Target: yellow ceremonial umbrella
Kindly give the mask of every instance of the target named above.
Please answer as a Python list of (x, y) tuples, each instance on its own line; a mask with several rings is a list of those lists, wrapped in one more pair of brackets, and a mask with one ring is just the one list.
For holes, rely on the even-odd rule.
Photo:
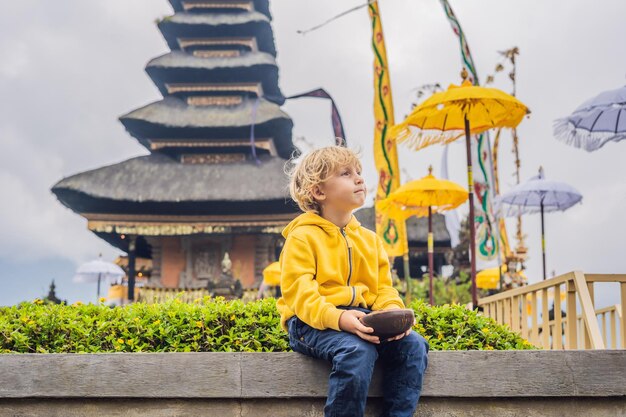
[(280, 276), (281, 274), (280, 263), (276, 261), (268, 265), (263, 271), (263, 280), (266, 285), (272, 286), (276, 286), (280, 285)]
[[(469, 219), (470, 223), (470, 239), (472, 298), (473, 305), (477, 306), (475, 244), (475, 221), (473, 193), (472, 157), (470, 135), (481, 133), (489, 129), (504, 127), (515, 128), (529, 111), (525, 105), (513, 96), (505, 93), (497, 89), (474, 86), (466, 79), (461, 86), (451, 85), (447, 91), (434, 94), (414, 109), (405, 120), (390, 131), (390, 137), (400, 142), (408, 141), (409, 146), (417, 150), (436, 143), (448, 143), (461, 137), (465, 132), (468, 174), (468, 187), (470, 207)], [(468, 78), (465, 70), (465, 74), (463, 78)]]
[(107, 299), (111, 300), (112, 299), (121, 299), (125, 298), (126, 292), (126, 287), (122, 285), (114, 285), (110, 287), (108, 292)]
[(500, 275), (506, 273), (508, 269), (505, 264), (500, 267), (487, 268), (478, 272), (476, 276), (476, 287), (483, 289), (497, 289), (500, 282)]
[(418, 180), (411, 181), (403, 185), (393, 192), (385, 199), (377, 202), (376, 209), (387, 213), (393, 218), (405, 220), (414, 215), (418, 217), (428, 216), (428, 249), (429, 271), (429, 289), (430, 305), (434, 304), (433, 295), (434, 249), (434, 242), (432, 230), (432, 215), (433, 209), (437, 212), (453, 209), (464, 203), (468, 198), (468, 192), (461, 186), (451, 181), (434, 178), (432, 174), (432, 166), (430, 166), (428, 175)]

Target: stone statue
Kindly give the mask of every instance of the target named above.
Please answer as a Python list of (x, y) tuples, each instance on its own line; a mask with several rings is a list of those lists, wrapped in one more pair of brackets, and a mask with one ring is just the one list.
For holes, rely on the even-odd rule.
[(211, 296), (222, 296), (228, 299), (241, 298), (243, 294), (243, 288), (240, 281), (232, 276), (232, 264), (228, 252), (226, 252), (221, 264), (222, 268), (222, 271), (219, 277), (213, 277), (209, 278), (207, 288)]
[(223, 274), (230, 275), (231, 275), (232, 262), (230, 260), (228, 252), (225, 252), (225, 254), (221, 264), (222, 266), (222, 270)]

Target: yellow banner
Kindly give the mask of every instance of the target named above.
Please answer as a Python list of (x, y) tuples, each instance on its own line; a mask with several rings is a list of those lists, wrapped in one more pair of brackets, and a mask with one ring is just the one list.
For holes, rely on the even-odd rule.
[[(386, 198), (390, 193), (400, 186), (400, 181), (398, 157), (395, 141), (389, 140), (388, 135), (389, 130), (394, 124), (394, 116), (390, 80), (388, 72), (387, 58), (382, 26), (377, 2), (373, 1), (368, 8), (372, 26), (372, 45), (374, 53), (374, 113), (375, 119), (374, 142), (374, 160), (379, 176), (376, 198), (378, 200)], [(395, 220), (377, 211), (376, 216), (376, 232), (381, 238), (388, 256), (400, 256), (408, 252), (408, 248), (405, 221), (401, 219)]]

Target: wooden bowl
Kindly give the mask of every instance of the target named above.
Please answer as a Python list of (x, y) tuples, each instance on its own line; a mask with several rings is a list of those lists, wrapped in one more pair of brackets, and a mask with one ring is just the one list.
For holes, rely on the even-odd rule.
[(391, 310), (374, 311), (360, 318), (361, 323), (374, 329), (373, 335), (378, 336), (381, 341), (396, 336), (405, 332), (413, 326), (414, 318), (414, 311), (411, 309), (395, 309)]

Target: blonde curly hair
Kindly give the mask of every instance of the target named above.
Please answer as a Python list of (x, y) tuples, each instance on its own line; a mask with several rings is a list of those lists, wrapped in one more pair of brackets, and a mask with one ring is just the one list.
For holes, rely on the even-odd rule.
[(320, 206), (313, 194), (313, 190), (315, 186), (323, 183), (336, 172), (345, 167), (354, 167), (360, 171), (362, 166), (357, 153), (347, 148), (338, 146), (329, 146), (312, 151), (296, 164), (291, 160), (288, 164), (287, 173), (290, 178), (289, 190), (291, 197), (298, 205), (302, 211), (320, 214)]

